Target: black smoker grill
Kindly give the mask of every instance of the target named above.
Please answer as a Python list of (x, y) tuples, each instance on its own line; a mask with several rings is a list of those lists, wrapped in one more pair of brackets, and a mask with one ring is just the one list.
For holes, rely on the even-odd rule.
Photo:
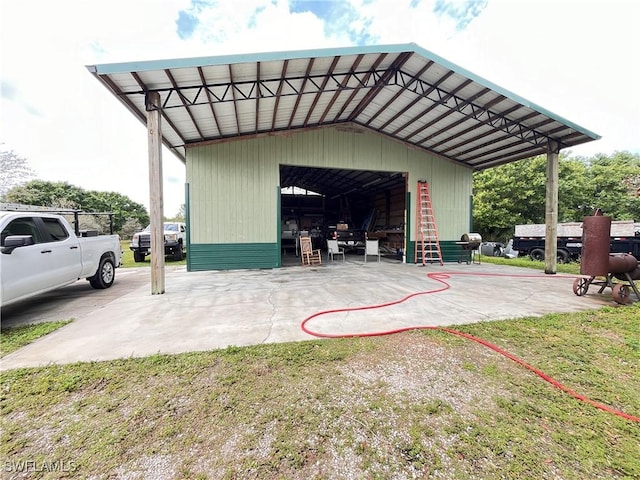
[(460, 241), (455, 243), (461, 246), (462, 251), (458, 259), (458, 263), (465, 261), (469, 264), (473, 261), (477, 253), (477, 262), (479, 265), (480, 261), (479, 249), (482, 242), (482, 236), (478, 233), (466, 233), (461, 236)]

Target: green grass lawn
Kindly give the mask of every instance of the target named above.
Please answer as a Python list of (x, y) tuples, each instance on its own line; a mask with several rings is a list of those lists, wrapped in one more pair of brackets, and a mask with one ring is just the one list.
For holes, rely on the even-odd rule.
[(32, 342), (38, 338), (54, 331), (71, 322), (71, 320), (64, 321), (48, 322), (22, 326), (11, 328), (1, 330), (0, 339), (0, 357), (4, 356)]
[[(343, 339), (263, 345), (206, 352), (14, 370), (1, 373), (1, 455), (6, 474), (29, 460), (40, 466), (56, 461), (72, 472), (35, 472), (31, 478), (177, 478), (182, 479), (257, 478), (263, 479), (354, 478), (388, 479), (399, 478), (493, 479), (498, 478), (625, 479), (640, 478), (640, 425), (576, 400), (511, 361), (475, 343), (435, 330), (384, 337)], [(490, 341), (542, 370), (578, 393), (638, 417), (640, 413), (640, 302), (631, 307), (605, 308), (595, 311), (465, 325), (459, 329)]]
[[(536, 261), (532, 260), (528, 257), (520, 257), (512, 259), (501, 257), (493, 257), (481, 255), (480, 260), (481, 262), (495, 264), (544, 270), (544, 262)], [(556, 267), (556, 273), (573, 274), (580, 274), (580, 264), (575, 262), (571, 262), (566, 264), (558, 263)]]

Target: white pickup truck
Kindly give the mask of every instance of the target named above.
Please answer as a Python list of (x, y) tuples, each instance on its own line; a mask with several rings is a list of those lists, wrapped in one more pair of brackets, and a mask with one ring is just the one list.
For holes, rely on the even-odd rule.
[[(164, 232), (164, 245), (165, 255), (171, 255), (174, 260), (179, 261), (184, 259), (186, 240), (186, 224), (182, 222), (164, 222), (163, 226)], [(151, 228), (149, 224), (144, 231), (134, 234), (130, 243), (130, 249), (133, 253), (135, 262), (145, 262), (145, 256), (150, 255), (151, 251)]]
[[(63, 215), (32, 211), (0, 211), (0, 307), (73, 283), (85, 277), (95, 289), (109, 288), (113, 284), (115, 277), (115, 268), (120, 266), (122, 252), (119, 235), (99, 235), (95, 232), (82, 233), (72, 227)], [(75, 226), (79, 225), (76, 214)]]

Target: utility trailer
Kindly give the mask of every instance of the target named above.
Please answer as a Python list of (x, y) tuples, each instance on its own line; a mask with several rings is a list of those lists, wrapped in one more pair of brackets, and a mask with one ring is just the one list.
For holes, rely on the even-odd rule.
[[(512, 249), (519, 252), (518, 256), (528, 256), (535, 261), (543, 261), (545, 257), (545, 236), (546, 226), (542, 224), (530, 224), (528, 225), (516, 225), (513, 240)], [(640, 260), (640, 224), (632, 221), (615, 221), (611, 224), (610, 247), (610, 253), (628, 253), (633, 255), (636, 259)], [(582, 250), (582, 223), (578, 222), (558, 223), (557, 244), (557, 259), (560, 264), (579, 260)]]

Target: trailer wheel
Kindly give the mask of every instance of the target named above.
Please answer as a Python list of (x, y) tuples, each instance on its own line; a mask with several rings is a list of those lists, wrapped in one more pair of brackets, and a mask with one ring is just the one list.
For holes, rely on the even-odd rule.
[(535, 248), (530, 251), (530, 258), (535, 261), (544, 261), (545, 255), (543, 250), (539, 248)]
[(590, 283), (588, 279), (584, 278), (578, 278), (574, 280), (573, 285), (573, 292), (578, 296), (582, 296), (586, 294), (588, 290), (589, 286)]
[(568, 263), (570, 259), (570, 255), (568, 251), (561, 249), (560, 248), (557, 252), (557, 261), (560, 263)]
[(629, 287), (624, 284), (615, 284), (612, 289), (612, 294), (614, 301), (620, 304), (628, 304), (630, 295)]

